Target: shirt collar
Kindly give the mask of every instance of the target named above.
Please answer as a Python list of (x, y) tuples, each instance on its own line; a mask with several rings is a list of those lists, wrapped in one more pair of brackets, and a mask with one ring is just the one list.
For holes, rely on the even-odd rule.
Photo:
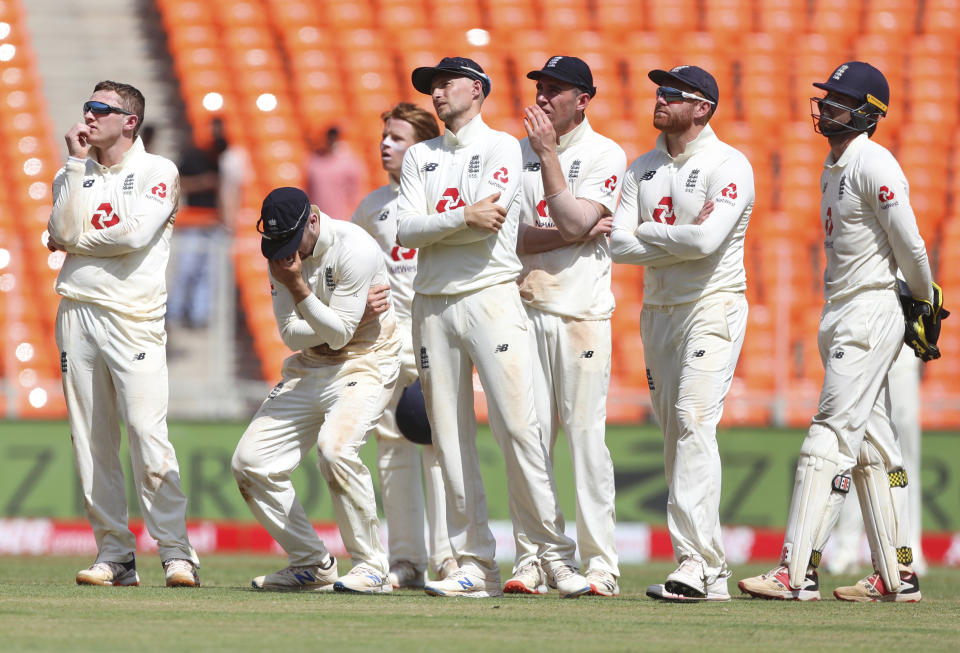
[(138, 136), (128, 150), (123, 155), (120, 162), (113, 166), (108, 167), (101, 164), (93, 158), (101, 172), (116, 171), (124, 167), (131, 158), (145, 151), (141, 138)]
[(562, 152), (571, 146), (577, 144), (594, 131), (585, 115), (583, 121), (573, 129), (559, 137), (557, 149), (558, 153)]
[(675, 157), (670, 156), (666, 143), (666, 136), (663, 132), (657, 137), (656, 144), (656, 148), (664, 153), (673, 160), (678, 161), (686, 160), (698, 152), (703, 150), (718, 140), (717, 136), (710, 125), (706, 124), (695, 139), (686, 144), (684, 151)]
[(451, 130), (446, 129), (443, 135), (443, 145), (455, 148), (464, 147), (479, 139), (488, 128), (482, 120), (481, 114), (478, 114), (465, 125), (455, 135)]
[(837, 162), (832, 162), (832, 153), (828, 153), (824, 164), (824, 168), (841, 167), (845, 167), (850, 161), (865, 144), (869, 140), (869, 136), (865, 132), (860, 134), (850, 142)]
[(311, 257), (319, 259), (329, 248), (335, 242), (335, 233), (332, 224), (332, 218), (321, 211), (315, 205), (311, 205), (311, 211), (315, 213), (318, 217), (318, 238)]

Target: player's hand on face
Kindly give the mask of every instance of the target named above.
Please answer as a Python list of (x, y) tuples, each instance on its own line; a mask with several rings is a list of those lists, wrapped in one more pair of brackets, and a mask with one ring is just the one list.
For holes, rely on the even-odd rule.
[(46, 245), (48, 249), (52, 252), (61, 251), (66, 251), (65, 246), (60, 243), (54, 239), (51, 235), (47, 234), (47, 238)]
[(707, 201), (702, 208), (699, 213), (694, 220), (692, 224), (699, 225), (706, 221), (714, 209), (715, 205), (712, 200), (707, 200)]
[(507, 212), (505, 208), (495, 203), (500, 197), (500, 192), (496, 192), (474, 204), (466, 207), (464, 211), (464, 220), (469, 227), (497, 233), (505, 220)]
[(531, 147), (538, 156), (556, 151), (556, 132), (547, 114), (537, 105), (524, 107), (523, 123), (528, 136)]
[(83, 122), (78, 122), (65, 134), (65, 139), (69, 156), (79, 158), (87, 158), (90, 146), (88, 140), (90, 133), (90, 128)]
[(389, 296), (390, 285), (386, 284), (371, 286), (368, 293), (367, 304), (360, 322), (364, 322), (386, 311), (390, 307)]
[(270, 272), (274, 279), (289, 289), (303, 282), (301, 275), (301, 261), (298, 252), (294, 252), (292, 256), (279, 260), (272, 260), (268, 261)]
[(581, 239), (583, 241), (590, 241), (601, 235), (608, 235), (612, 232), (613, 220), (613, 215), (608, 215), (600, 218)]

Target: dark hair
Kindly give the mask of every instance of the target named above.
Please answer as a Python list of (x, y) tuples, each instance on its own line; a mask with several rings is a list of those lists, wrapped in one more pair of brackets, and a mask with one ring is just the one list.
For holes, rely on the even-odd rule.
[(433, 114), (414, 104), (406, 102), (401, 102), (380, 115), (385, 124), (388, 119), (396, 119), (406, 121), (413, 126), (417, 142), (437, 137), (440, 133), (437, 122)]
[(138, 89), (131, 85), (107, 80), (97, 82), (93, 92), (102, 91), (114, 91), (120, 98), (120, 107), (136, 115), (138, 119), (133, 135), (135, 139), (144, 123), (145, 100), (143, 95)]

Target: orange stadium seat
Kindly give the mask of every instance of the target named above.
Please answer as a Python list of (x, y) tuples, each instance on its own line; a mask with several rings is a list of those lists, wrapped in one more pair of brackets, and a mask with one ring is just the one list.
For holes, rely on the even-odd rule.
[(957, 43), (960, 33), (960, 0), (926, 0), (921, 18), (922, 33), (942, 35)]
[(676, 0), (675, 2), (652, 4), (647, 14), (649, 29), (657, 32), (666, 38), (675, 38), (684, 34), (692, 32), (698, 29), (698, 13), (696, 0)]
[(324, 4), (324, 10), (322, 16), (323, 24), (327, 25), (335, 31), (342, 29), (370, 29), (375, 27), (375, 13), (369, 0), (328, 0)]
[[(718, 35), (722, 38), (729, 37), (736, 41), (741, 40), (742, 35), (749, 34), (754, 31), (754, 9), (752, 0), (714, 0), (704, 5), (705, 13), (703, 21), (703, 28)], [(752, 36), (745, 39), (749, 40)]]
[(507, 39), (512, 32), (519, 29), (536, 29), (540, 27), (535, 6), (527, 0), (487, 0), (486, 26), (490, 31), (495, 33), (496, 37)]
[(310, 0), (265, 0), (269, 11), (270, 18), (279, 26), (284, 29), (295, 29), (306, 26), (321, 26), (321, 17), (318, 3)]
[(429, 26), (440, 29), (444, 33), (464, 32), (470, 29), (482, 28), (484, 24), (479, 6), (475, 0), (466, 0), (462, 2), (433, 2), (428, 16)]
[(888, 34), (903, 38), (915, 31), (917, 20), (917, 11), (921, 4), (912, 0), (866, 0), (866, 8), (864, 12), (864, 30), (869, 33)]
[(157, 4), (161, 12), (163, 21), (167, 28), (167, 33), (175, 32), (182, 28), (194, 25), (212, 25), (214, 21), (213, 8), (210, 3), (200, 0), (158, 0)]
[(806, 31), (808, 26), (807, 17), (807, 4), (805, 0), (766, 0), (758, 3), (757, 26), (757, 32), (780, 35), (787, 38)]
[(614, 40), (620, 40), (615, 37), (627, 33), (650, 30), (646, 17), (646, 8), (640, 3), (635, 0), (605, 0), (594, 4), (593, 24), (596, 29), (604, 34), (615, 35)]
[(378, 0), (377, 21), (382, 31), (392, 34), (414, 29), (422, 28), (428, 25), (426, 9), (422, 0)]
[(848, 53), (844, 52), (854, 37), (860, 32), (863, 13), (861, 0), (815, 0), (809, 23), (809, 31), (823, 35), (830, 41), (831, 48), (828, 52), (835, 52), (840, 60), (848, 60)]

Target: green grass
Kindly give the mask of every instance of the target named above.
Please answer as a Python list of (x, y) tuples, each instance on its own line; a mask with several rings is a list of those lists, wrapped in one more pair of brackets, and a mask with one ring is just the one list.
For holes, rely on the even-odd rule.
[[(203, 587), (197, 590), (164, 589), (160, 565), (153, 555), (140, 559), (141, 588), (82, 588), (73, 584), (74, 573), (91, 562), (84, 558), (0, 558), (0, 649), (7, 651), (244, 651), (263, 650), (386, 651), (598, 651), (677, 650), (694, 646), (707, 650), (954, 650), (960, 636), (960, 570), (937, 568), (920, 580), (925, 600), (918, 604), (846, 604), (831, 600), (804, 604), (761, 601), (737, 597), (729, 603), (681, 605), (657, 603), (643, 596), (646, 585), (662, 581), (673, 565), (652, 564), (624, 569), (620, 598), (561, 600), (556, 595), (479, 600), (431, 598), (408, 590), (380, 596), (312, 595), (261, 593), (249, 589), (249, 579), (284, 565), (278, 557), (206, 555), (202, 571)], [(826, 599), (837, 585), (851, 584), (857, 578), (822, 576), (822, 591)], [(736, 568), (734, 579), (767, 570), (754, 565)]]

